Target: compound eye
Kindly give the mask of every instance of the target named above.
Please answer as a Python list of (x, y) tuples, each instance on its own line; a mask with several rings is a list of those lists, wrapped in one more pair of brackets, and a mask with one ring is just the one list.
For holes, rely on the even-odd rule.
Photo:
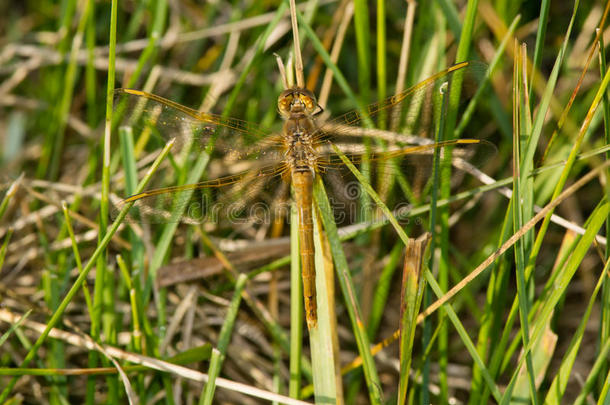
[(280, 111), (280, 112), (285, 113), (289, 112), (290, 108), (290, 106), (293, 100), (293, 96), (291, 94), (287, 94), (289, 95), (282, 96), (278, 102), (278, 107)]
[(312, 112), (315, 107), (313, 100), (311, 97), (305, 94), (301, 94), (299, 98), (306, 108), (307, 111)]

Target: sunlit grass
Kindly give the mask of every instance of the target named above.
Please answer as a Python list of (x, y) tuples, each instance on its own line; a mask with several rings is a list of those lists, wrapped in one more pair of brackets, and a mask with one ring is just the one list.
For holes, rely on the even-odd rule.
[[(565, 5), (462, 1), (419, 2), (412, 20), (407, 19), (407, 4), (356, 1), (339, 56), (331, 51), (343, 17), (336, 2), (298, 5), (306, 81), (318, 95), (325, 69), (334, 75), (328, 101), (316, 119), (323, 120), (389, 96), (405, 82), (405, 89), (460, 61), (483, 61), (490, 66), (479, 91), (451, 92), (435, 116), (432, 136), (484, 139), (498, 149), (465, 177), (456, 195), (445, 161), (439, 162), (437, 192), (429, 200), (402, 176), (387, 181), (366, 158), (344, 172), (358, 184), (359, 215), (344, 222), (331, 209), (333, 183), (315, 176), (316, 268), (334, 271), (338, 292), (326, 278), (317, 297), (335, 297), (318, 305), (327, 318), (322, 329), (308, 333), (303, 316), (295, 213), (263, 223), (243, 221), (230, 224), (134, 223), (121, 199), (141, 191), (148, 180), (156, 187), (197, 183), (257, 162), (230, 162), (222, 155), (223, 138), (207, 144), (164, 145), (152, 128), (126, 128), (122, 110), (113, 103), (114, 88), (141, 88), (199, 110), (261, 123), (263, 130), (280, 131), (276, 102), (283, 88), (273, 52), (286, 61), (293, 50), (286, 2), (204, 3), (66, 1), (59, 5), (45, 0), (4, 11), (0, 63), (0, 267), (0, 403), (11, 399), (25, 403), (242, 403), (247, 395), (261, 401), (317, 401), (323, 403), (389, 403), (405, 397), (408, 403), (584, 403), (585, 399), (608, 402), (610, 316), (606, 235), (610, 226), (608, 194), (610, 122), (604, 42), (595, 34), (606, 5), (590, 2)], [(424, 232), (432, 233), (430, 252), (417, 279), (400, 280), (405, 246)], [(408, 193), (416, 199), (406, 212), (391, 209)], [(341, 377), (330, 378), (350, 362), (359, 365)], [(369, 348), (385, 339), (386, 348), (372, 355)], [(376, 121), (380, 128), (393, 128), (387, 116)], [(377, 149), (389, 146), (378, 140), (366, 144)], [(328, 341), (335, 347), (314, 346)]]

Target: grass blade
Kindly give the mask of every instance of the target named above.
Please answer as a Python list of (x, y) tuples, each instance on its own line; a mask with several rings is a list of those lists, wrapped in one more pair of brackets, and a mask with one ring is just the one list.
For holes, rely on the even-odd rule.
[(216, 387), (216, 379), (219, 375), (222, 364), (226, 356), (226, 352), (228, 347), (240, 304), (243, 290), (246, 284), (247, 278), (246, 274), (240, 274), (235, 285), (235, 290), (221, 329), (218, 341), (217, 348), (212, 349), (212, 354), (208, 374), (208, 380), (203, 389), (202, 395), (199, 402), (200, 405), (208, 405), (213, 403), (215, 387)]

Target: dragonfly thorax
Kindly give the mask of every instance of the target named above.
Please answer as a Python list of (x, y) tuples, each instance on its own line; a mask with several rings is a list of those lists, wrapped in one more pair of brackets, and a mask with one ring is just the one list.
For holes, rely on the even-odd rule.
[(315, 126), (311, 118), (302, 115), (299, 117), (292, 117), (287, 119), (284, 125), (283, 138), (286, 162), (292, 171), (304, 172), (305, 171), (315, 172), (317, 164), (317, 156), (315, 140)]

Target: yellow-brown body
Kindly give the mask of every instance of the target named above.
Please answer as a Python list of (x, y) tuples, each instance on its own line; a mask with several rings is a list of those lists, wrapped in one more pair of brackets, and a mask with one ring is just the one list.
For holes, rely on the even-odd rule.
[(313, 96), (309, 91), (302, 89), (289, 89), (281, 94), (278, 101), (278, 108), (285, 121), (283, 129), (283, 139), (286, 165), (290, 173), (295, 195), (295, 203), (297, 208), (299, 220), (299, 236), (301, 267), (303, 283), (306, 321), (309, 329), (317, 325), (317, 311), (315, 277), (313, 226), (312, 198), (314, 177), (316, 174), (318, 157), (316, 151), (317, 138), (316, 131), (312, 116), (317, 105)]

